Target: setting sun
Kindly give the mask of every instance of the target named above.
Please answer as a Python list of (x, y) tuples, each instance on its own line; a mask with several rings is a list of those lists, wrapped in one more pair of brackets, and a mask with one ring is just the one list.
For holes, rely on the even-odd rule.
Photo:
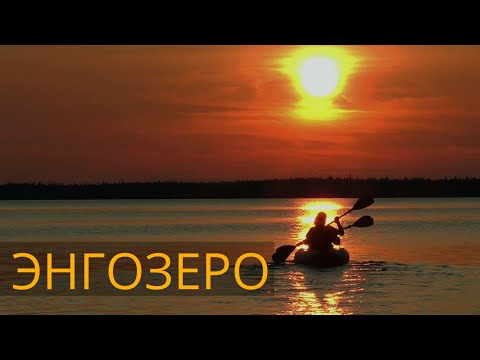
[(339, 47), (321, 46), (309, 46), (298, 49), (284, 57), (280, 60), (280, 71), (290, 77), (293, 86), (299, 95), (299, 99), (292, 110), (295, 116), (299, 118), (313, 120), (328, 120), (336, 117), (347, 110), (339, 109), (336, 105), (335, 100), (345, 94), (345, 89), (349, 78), (355, 69), (359, 59), (355, 56), (343, 48)]
[(319, 57), (312, 57), (314, 58), (309, 58), (304, 61), (299, 70), (300, 80), (306, 92), (315, 97), (324, 97), (330, 95), (335, 89), (338, 84), (339, 78), (339, 70), (335, 61), (331, 58)]

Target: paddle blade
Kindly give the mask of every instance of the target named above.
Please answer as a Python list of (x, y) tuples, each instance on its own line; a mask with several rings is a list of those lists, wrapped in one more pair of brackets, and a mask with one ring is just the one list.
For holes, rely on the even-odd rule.
[(352, 208), (352, 212), (354, 210), (358, 210), (363, 209), (368, 207), (374, 203), (374, 199), (373, 196), (367, 196), (359, 198)]
[(286, 260), (295, 249), (297, 247), (294, 245), (286, 245), (279, 247), (276, 251), (272, 256), (272, 260), (276, 263), (282, 263), (286, 261)]
[(374, 221), (372, 217), (368, 216), (363, 216), (357, 220), (351, 225), (348, 227), (368, 227), (373, 225), (374, 223)]

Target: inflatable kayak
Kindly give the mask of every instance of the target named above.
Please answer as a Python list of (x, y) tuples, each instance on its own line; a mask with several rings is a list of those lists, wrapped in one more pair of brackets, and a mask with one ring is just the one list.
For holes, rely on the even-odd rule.
[(349, 261), (349, 255), (348, 251), (344, 248), (340, 248), (332, 251), (323, 252), (317, 251), (310, 251), (300, 250), (295, 253), (294, 260), (295, 264), (301, 264), (322, 267), (332, 267), (346, 265)]

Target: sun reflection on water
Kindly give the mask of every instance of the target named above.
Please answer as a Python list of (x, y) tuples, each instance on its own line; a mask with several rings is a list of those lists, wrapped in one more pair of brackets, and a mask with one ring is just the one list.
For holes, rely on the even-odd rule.
[(314, 226), (314, 222), (315, 218), (319, 212), (325, 212), (327, 216), (326, 222), (328, 223), (334, 220), (335, 216), (341, 215), (341, 211), (344, 207), (339, 203), (334, 201), (328, 200), (315, 200), (311, 201), (306, 201), (301, 207), (301, 213), (297, 216), (295, 229), (294, 240), (300, 241), (304, 240), (307, 233), (310, 228)]
[[(363, 287), (359, 286), (362, 282), (362, 277), (347, 268), (330, 271), (315, 270), (295, 271), (290, 272), (288, 276), (293, 291), (289, 297), (289, 306), (286, 312), (288, 314), (340, 315), (353, 314), (352, 307), (353, 297), (358, 298), (363, 291)], [(333, 221), (335, 216), (339, 216), (348, 210), (350, 204), (329, 200), (307, 200), (299, 206), (300, 210), (291, 234), (293, 240), (297, 242), (303, 241), (310, 228), (314, 226), (314, 219), (320, 211), (325, 212), (327, 216), (327, 223)], [(307, 245), (302, 245), (297, 249), (308, 249)], [(342, 240), (347, 237), (343, 235)]]
[(342, 307), (341, 303), (347, 300), (347, 291), (345, 290), (322, 294), (321, 295), (309, 290), (306, 284), (305, 277), (301, 272), (292, 272), (289, 277), (295, 290), (294, 295), (289, 297), (290, 305), (290, 309), (287, 314), (320, 315), (346, 315), (354, 313)]

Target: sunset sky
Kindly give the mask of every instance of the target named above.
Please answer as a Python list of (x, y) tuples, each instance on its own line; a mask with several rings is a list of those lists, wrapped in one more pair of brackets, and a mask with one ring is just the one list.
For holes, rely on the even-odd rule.
[(257, 179), (328, 176), (422, 176), (427, 177), (480, 176), (480, 46), (196, 46), (0, 46), (0, 182), (50, 181), (71, 183), (105, 181), (203, 180)]

